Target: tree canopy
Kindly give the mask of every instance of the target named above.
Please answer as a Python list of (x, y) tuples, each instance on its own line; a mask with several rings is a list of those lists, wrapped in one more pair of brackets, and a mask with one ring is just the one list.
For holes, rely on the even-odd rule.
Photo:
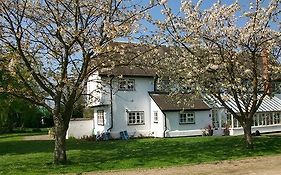
[[(162, 12), (166, 18), (162, 21), (158, 19), (152, 21), (158, 29), (151, 40), (155, 43), (163, 43), (171, 48), (159, 63), (164, 75), (170, 75), (169, 78), (173, 85), (176, 84), (180, 87), (174, 89), (178, 92), (186, 88), (190, 89), (199, 94), (212, 94), (240, 123), (243, 127), (248, 147), (252, 147), (251, 130), (251, 126), (254, 114), (262, 102), (264, 97), (270, 93), (270, 82), (276, 74), (280, 74), (280, 66), (279, 66), (281, 47), (280, 19), (281, 15), (281, 1), (277, 0), (265, 1), (257, 0), (253, 3), (249, 3), (248, 9), (244, 9), (237, 1), (229, 5), (224, 4), (219, 1), (215, 3), (209, 8), (204, 9), (201, 5), (202, 1), (195, 3), (190, 0), (182, 1), (180, 11), (176, 12), (164, 2)], [(240, 112), (235, 111), (227, 104), (228, 98), (233, 98)]]
[(66, 157), (65, 137), (68, 127), (69, 121), (73, 112), (74, 105), (84, 91), (84, 89), (88, 76), (95, 71), (105, 67), (112, 67), (123, 63), (122, 58), (114, 60), (109, 60), (105, 57), (100, 56), (113, 52), (119, 52), (118, 48), (108, 44), (118, 39), (128, 39), (139, 30), (140, 26), (139, 20), (143, 17), (145, 11), (153, 7), (154, 3), (143, 6), (131, 0), (90, 1), (70, 0), (62, 1), (48, 0), (36, 1), (24, 0), (20, 1), (12, 0), (3, 0), (0, 5), (0, 43), (7, 56), (9, 67), (8, 71), (14, 76), (18, 77), (22, 86), (24, 86), (24, 90), (20, 90), (11, 86), (0, 90), (15, 96), (19, 96), (36, 104), (43, 106), (53, 114), (54, 120), (56, 137), (55, 142), (54, 163), (66, 163)]

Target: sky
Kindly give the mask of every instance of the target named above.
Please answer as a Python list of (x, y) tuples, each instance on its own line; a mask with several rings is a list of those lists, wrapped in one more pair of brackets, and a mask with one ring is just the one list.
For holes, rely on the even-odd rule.
[[(181, 3), (182, 0), (167, 0), (168, 5), (172, 10), (172, 11), (176, 13), (179, 12)], [(156, 19), (162, 20), (165, 18), (161, 13), (161, 11), (162, 7), (160, 6), (154, 8), (150, 11), (152, 16)], [(239, 4), (241, 5), (242, 9), (242, 11), (248, 11), (249, 9), (249, 4), (252, 2), (256, 2), (256, 0), (238, 0)], [(218, 2), (218, 0), (203, 0), (201, 7), (203, 9), (207, 9), (211, 7), (214, 3)], [(222, 4), (230, 5), (231, 4), (237, 1), (237, 0), (220, 0)], [(262, 4), (263, 6), (267, 6), (269, 4), (270, 0), (262, 0)], [(243, 26), (243, 23), (244, 25), (246, 21), (242, 20), (238, 21), (238, 26)], [(195, 4), (199, 1), (197, 0), (193, 0), (193, 3)], [(145, 0), (147, 4), (149, 1), (149, 0)], [(277, 29), (276, 25), (275, 27), (274, 25), (273, 28)], [(148, 27), (150, 27), (149, 25)]]
[[(171, 9), (176, 10), (178, 11), (180, 8), (181, 0), (167, 0), (168, 4), (168, 5)], [(217, 0), (203, 0), (202, 4), (202, 8), (204, 9), (209, 8), (215, 3), (219, 1)], [(242, 7), (242, 9), (248, 9), (249, 5), (250, 2), (254, 2), (257, 0), (238, 0), (239, 3)], [(220, 0), (222, 4), (230, 5), (231, 4), (237, 1), (235, 0)], [(155, 8), (151, 11), (153, 15), (158, 16), (159, 16), (160, 10), (162, 9), (158, 8)], [(263, 4), (268, 4), (270, 0), (263, 0)], [(194, 4), (195, 4), (199, 1), (197, 0), (193, 0)]]
[[(154, 19), (163, 20), (165, 19), (165, 16), (161, 14), (161, 10), (164, 8), (162, 6), (158, 6), (153, 8), (149, 11)], [(180, 11), (181, 1), (183, 0), (167, 0), (167, 4), (172, 10), (172, 12), (177, 13)], [(154, 31), (156, 27), (146, 21), (142, 19), (141, 24), (147, 28), (147, 31), (136, 34), (136, 37), (138, 37), (142, 35), (143, 34), (149, 34), (149, 31)], [(256, 2), (256, 0), (238, 0), (238, 3), (241, 5), (242, 10), (241, 14), (242, 16), (243, 11), (248, 11), (249, 9), (249, 4), (252, 2)], [(218, 2), (218, 0), (203, 0), (201, 7), (201, 9), (207, 9), (211, 7), (214, 3)], [(221, 3), (227, 5), (233, 4), (233, 3), (237, 1), (237, 0), (220, 0)], [(240, 18), (238, 22), (237, 23), (238, 26), (243, 27), (246, 22), (247, 22), (245, 18), (243, 19)], [(148, 4), (151, 0), (137, 0), (144, 6)], [(269, 4), (270, 0), (262, 0), (262, 4), (263, 6), (267, 6)], [(278, 29), (277, 25), (276, 25), (272, 27), (273, 29), (278, 30)], [(199, 0), (197, 0), (192, 0), (195, 5), (198, 1)], [(122, 41), (125, 39), (121, 39)]]
[[(168, 5), (174, 12), (179, 11), (181, 3), (181, 0), (167, 0)], [(247, 10), (249, 9), (249, 5), (251, 2), (255, 2), (257, 0), (238, 0), (239, 4), (241, 5), (242, 9), (243, 10)], [(202, 9), (206, 9), (211, 7), (214, 3), (218, 2), (218, 0), (203, 0), (202, 5), (201, 4)], [(161, 7), (156, 7), (151, 10), (152, 15), (157, 18), (161, 19), (163, 17), (161, 14)], [(230, 5), (231, 4), (237, 1), (237, 0), (220, 0), (222, 4)], [(267, 5), (269, 4), (270, 0), (263, 0), (262, 3), (263, 5)], [(193, 0), (193, 3), (195, 4), (199, 1), (197, 0)], [(150, 0), (146, 0), (148, 1)]]

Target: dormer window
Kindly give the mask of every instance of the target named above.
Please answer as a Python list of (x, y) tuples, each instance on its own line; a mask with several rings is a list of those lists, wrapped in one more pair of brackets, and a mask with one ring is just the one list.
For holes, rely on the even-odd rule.
[(119, 90), (124, 91), (134, 91), (135, 89), (135, 80), (133, 79), (120, 79), (119, 82)]

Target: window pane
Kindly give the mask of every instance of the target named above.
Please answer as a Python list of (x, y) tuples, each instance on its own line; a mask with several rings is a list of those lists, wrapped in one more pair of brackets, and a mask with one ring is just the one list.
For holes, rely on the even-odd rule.
[(154, 122), (157, 123), (158, 121), (158, 111), (154, 111)]
[(128, 82), (127, 86), (128, 90), (134, 90), (134, 84), (135, 84), (134, 80), (130, 80), (132, 79), (128, 80)]
[(126, 80), (119, 80), (119, 90), (126, 90)]
[(140, 111), (141, 112), (136, 111), (138, 112), (129, 112), (128, 115), (128, 124), (144, 124), (144, 112)]
[(180, 113), (180, 118), (179, 119), (180, 123), (187, 124), (194, 124), (195, 122), (195, 117), (194, 113), (182, 113), (181, 115)]
[(102, 110), (98, 110), (97, 113), (97, 124), (100, 125), (104, 125), (104, 111)]
[(126, 79), (123, 79), (119, 80), (119, 90), (123, 90), (124, 91), (128, 90), (131, 91), (135, 90), (135, 80), (131, 79), (127, 80)]

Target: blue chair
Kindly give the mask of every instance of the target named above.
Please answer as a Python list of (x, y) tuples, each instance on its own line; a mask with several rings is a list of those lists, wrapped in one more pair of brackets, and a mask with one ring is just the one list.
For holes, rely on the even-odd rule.
[(129, 139), (128, 132), (126, 131), (121, 131), (120, 134), (120, 139), (123, 140), (128, 140)]

